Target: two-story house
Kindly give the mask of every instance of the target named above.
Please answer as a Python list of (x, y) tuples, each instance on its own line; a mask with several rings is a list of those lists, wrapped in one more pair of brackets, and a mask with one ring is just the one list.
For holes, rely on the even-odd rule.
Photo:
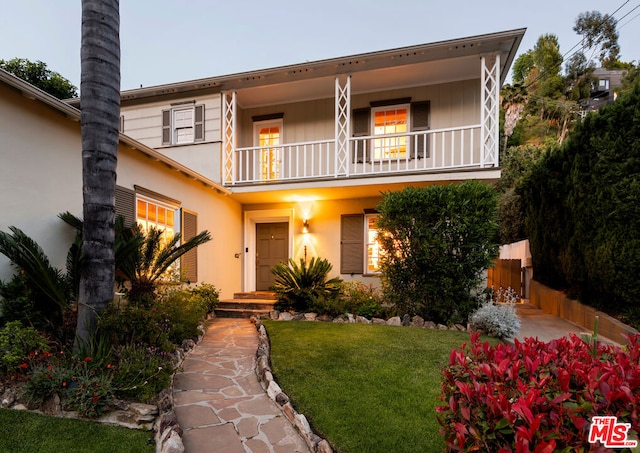
[[(376, 206), (383, 192), (414, 186), (451, 183), (473, 178), (493, 184), (499, 177), (499, 92), (525, 31), (520, 29), (256, 71), (124, 91), (121, 104), (121, 137), (154, 152), (175, 167), (190, 170), (192, 180), (210, 182), (211, 202), (200, 203), (194, 210), (209, 220), (200, 226), (233, 242), (203, 249), (197, 258), (198, 268), (225, 268), (225, 278), (232, 280), (231, 292), (265, 290), (272, 284), (271, 268), (281, 260), (320, 256), (334, 265), (333, 275), (376, 283), (378, 251), (376, 241)], [(174, 185), (138, 184), (134, 174), (121, 180), (119, 168), (117, 208), (122, 212), (122, 203), (134, 207), (127, 212), (139, 222), (181, 230), (167, 214), (176, 208)], [(226, 287), (219, 274), (198, 272), (198, 279)], [(220, 196), (235, 208), (219, 210)], [(228, 269), (236, 269), (237, 277), (230, 277)]]

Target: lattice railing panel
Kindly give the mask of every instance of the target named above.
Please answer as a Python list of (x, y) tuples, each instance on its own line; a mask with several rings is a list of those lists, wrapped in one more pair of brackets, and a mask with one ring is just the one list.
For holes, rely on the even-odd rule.
[(496, 54), (494, 59), (490, 60), (483, 56), (481, 60), (481, 102), (482, 106), (481, 119), (481, 132), (483, 152), (482, 166), (498, 166), (499, 140), (499, 106), (500, 84), (500, 56)]
[(235, 174), (236, 176), (234, 157), (236, 138), (236, 92), (226, 92), (222, 94), (223, 100), (223, 128), (224, 134), (223, 153), (224, 155), (223, 160), (224, 184), (235, 184)]
[(350, 116), (350, 76), (346, 76), (342, 84), (339, 75), (335, 80), (335, 133), (336, 165), (335, 163), (336, 172), (335, 176), (344, 175), (348, 175), (349, 169), (349, 154), (348, 150), (349, 142)]

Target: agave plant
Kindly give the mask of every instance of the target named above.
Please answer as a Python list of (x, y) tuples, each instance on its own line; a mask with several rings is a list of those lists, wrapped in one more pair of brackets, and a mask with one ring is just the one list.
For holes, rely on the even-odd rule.
[(298, 311), (304, 311), (310, 307), (315, 299), (335, 295), (340, 291), (341, 279), (337, 277), (327, 280), (328, 275), (333, 266), (325, 259), (312, 257), (308, 265), (304, 259), (300, 259), (300, 266), (293, 259), (289, 259), (288, 263), (281, 262), (273, 268), (272, 272), (275, 276), (275, 282), (271, 289), (275, 291), (282, 302)]

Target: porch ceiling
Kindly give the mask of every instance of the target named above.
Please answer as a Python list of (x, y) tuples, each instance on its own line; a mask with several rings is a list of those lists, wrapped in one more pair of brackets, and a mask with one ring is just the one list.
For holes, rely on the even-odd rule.
[(492, 168), (450, 172), (432, 173), (427, 177), (423, 174), (379, 177), (375, 178), (363, 178), (351, 180), (338, 179), (298, 182), (294, 183), (261, 185), (257, 184), (231, 187), (231, 192), (228, 196), (244, 205), (251, 204), (277, 203), (307, 201), (369, 198), (378, 197), (383, 193), (389, 191), (396, 191), (408, 186), (421, 187), (431, 185), (461, 182), (468, 179), (476, 179), (491, 184), (496, 183), (500, 176), (500, 168)]

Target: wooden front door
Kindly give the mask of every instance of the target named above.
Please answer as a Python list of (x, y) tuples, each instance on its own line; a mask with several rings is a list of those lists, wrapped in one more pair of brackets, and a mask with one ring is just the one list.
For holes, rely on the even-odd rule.
[(274, 276), (271, 272), (272, 268), (281, 261), (287, 261), (288, 257), (288, 222), (281, 223), (262, 223), (256, 224), (256, 291), (266, 291), (274, 282)]

